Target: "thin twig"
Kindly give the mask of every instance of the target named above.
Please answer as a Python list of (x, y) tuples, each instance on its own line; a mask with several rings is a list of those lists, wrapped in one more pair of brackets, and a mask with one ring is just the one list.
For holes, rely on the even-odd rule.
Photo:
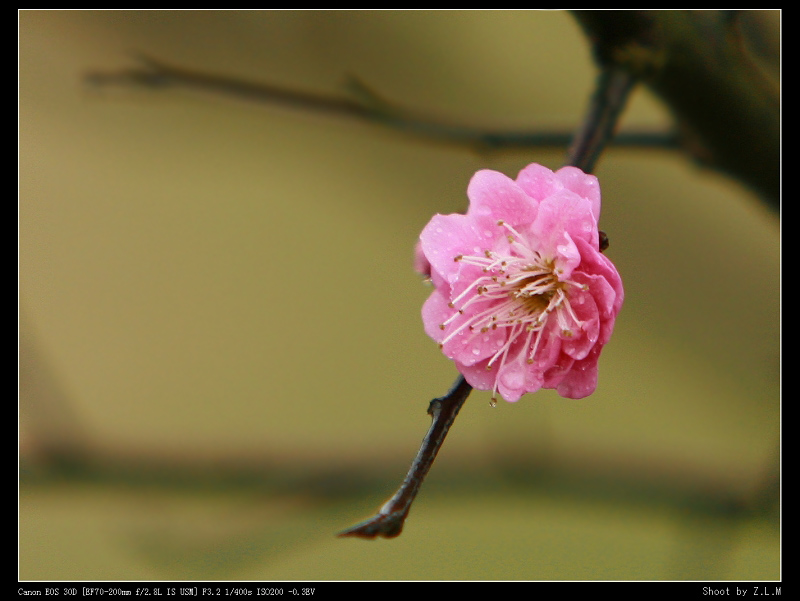
[(432, 400), (427, 411), (432, 417), (431, 425), (405, 479), (396, 493), (379, 511), (375, 516), (359, 524), (340, 533), (340, 537), (351, 536), (365, 538), (374, 538), (379, 535), (388, 538), (397, 537), (401, 532), (412, 503), (444, 440), (459, 411), (472, 390), (472, 386), (467, 383), (463, 376), (459, 376), (450, 391), (444, 396)]
[[(479, 151), (496, 150), (515, 150), (537, 148), (565, 148), (573, 138), (572, 132), (559, 130), (513, 131), (492, 130), (448, 123), (398, 107), (381, 97), (359, 80), (351, 77), (346, 84), (351, 96), (338, 96), (301, 91), (237, 78), (176, 67), (150, 57), (138, 56), (141, 66), (115, 72), (92, 72), (85, 77), (88, 83), (99, 88), (122, 87), (135, 87), (156, 90), (178, 88), (211, 93), (254, 102), (285, 106), (334, 116), (352, 118), (389, 127), (394, 131), (411, 135), (430, 141), (472, 148)], [(644, 148), (674, 149), (679, 147), (677, 136), (672, 132), (643, 130), (622, 132), (614, 139), (614, 146)]]

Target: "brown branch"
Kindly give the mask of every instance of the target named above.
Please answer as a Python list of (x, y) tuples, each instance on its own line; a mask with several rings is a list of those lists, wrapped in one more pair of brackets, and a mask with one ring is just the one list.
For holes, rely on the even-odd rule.
[[(567, 155), (567, 164), (577, 167), (591, 174), (602, 150), (612, 141), (619, 118), (636, 83), (636, 79), (630, 72), (612, 65), (607, 65), (601, 69), (594, 94), (591, 100), (587, 115), (575, 135)], [(599, 230), (599, 249), (602, 253), (609, 247), (609, 239), (606, 232)]]
[[(350, 78), (347, 87), (352, 96), (340, 96), (295, 90), (283, 87), (173, 66), (152, 58), (139, 56), (140, 66), (115, 72), (91, 72), (85, 77), (88, 84), (101, 88), (135, 87), (153, 90), (184, 89), (221, 95), (242, 100), (283, 106), (339, 117), (351, 118), (388, 127), (398, 133), (403, 133), (429, 141), (470, 148), (477, 151), (496, 150), (515, 150), (535, 148), (565, 148), (573, 138), (572, 132), (555, 130), (517, 131), (502, 131), (449, 123), (399, 107), (385, 100), (357, 79)], [(643, 130), (620, 132), (613, 142), (614, 146), (625, 147), (671, 149), (678, 149), (678, 140), (674, 132)]]
[(458, 377), (450, 391), (444, 396), (432, 400), (427, 411), (432, 417), (432, 423), (402, 485), (391, 499), (383, 505), (375, 516), (340, 533), (340, 537), (374, 538), (379, 535), (390, 539), (400, 534), (411, 506), (446, 436), (458, 413), (472, 390), (472, 386), (467, 383), (462, 375)]
[(614, 65), (604, 66), (600, 72), (594, 95), (591, 101), (587, 115), (575, 135), (568, 152), (566, 163), (579, 168), (588, 173), (592, 172), (601, 152), (613, 138), (620, 115), (636, 82), (636, 78), (629, 72)]
[(726, 11), (657, 10), (651, 11), (602, 11), (573, 11), (574, 16), (593, 43), (596, 57), (600, 65), (612, 65), (628, 71), (663, 100), (676, 120), (684, 147), (700, 163), (736, 178), (759, 193), (773, 209), (780, 209), (780, 88), (759, 66), (747, 49), (737, 23), (743, 15)]

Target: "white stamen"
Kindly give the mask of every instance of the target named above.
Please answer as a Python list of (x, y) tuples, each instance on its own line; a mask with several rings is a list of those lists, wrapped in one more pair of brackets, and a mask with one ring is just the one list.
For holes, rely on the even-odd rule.
[[(509, 252), (514, 253), (504, 256), (490, 249), (473, 255), (457, 255), (454, 260), (468, 266), (479, 268), (481, 273), (448, 304), (455, 311), (439, 326), (446, 331), (459, 317), (464, 320), (449, 331), (441, 342), (442, 347), (467, 330), (472, 334), (463, 341), (466, 345), (477, 336), (503, 328), (504, 334), (496, 333), (502, 343), (486, 363), (486, 370), (498, 370), (492, 397), (497, 398), (498, 376), (517, 342), (523, 342), (515, 352), (516, 360), (534, 363), (552, 313), (555, 312), (555, 324), (564, 336), (570, 336), (584, 324), (577, 317), (567, 295), (569, 288), (588, 289), (585, 284), (558, 279), (562, 270), (554, 264), (554, 260), (543, 258), (539, 252), (531, 249), (526, 238), (508, 224), (500, 220), (498, 224), (509, 232)], [(479, 303), (486, 305), (477, 309), (472, 306)]]

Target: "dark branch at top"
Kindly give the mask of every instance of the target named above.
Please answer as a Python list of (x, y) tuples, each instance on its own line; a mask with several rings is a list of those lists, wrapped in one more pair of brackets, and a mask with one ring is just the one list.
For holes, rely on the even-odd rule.
[(773, 209), (780, 210), (780, 90), (747, 52), (738, 25), (737, 14), (729, 11), (659, 11), (573, 11), (574, 16), (593, 44), (595, 55), (601, 66), (623, 68), (647, 86), (664, 101), (676, 119), (684, 148), (701, 163), (736, 178), (759, 193)]
[(600, 71), (594, 94), (591, 100), (588, 112), (575, 135), (567, 156), (567, 164), (577, 167), (587, 173), (592, 172), (600, 154), (612, 140), (620, 115), (636, 82), (636, 78), (629, 72), (614, 65), (607, 65)]

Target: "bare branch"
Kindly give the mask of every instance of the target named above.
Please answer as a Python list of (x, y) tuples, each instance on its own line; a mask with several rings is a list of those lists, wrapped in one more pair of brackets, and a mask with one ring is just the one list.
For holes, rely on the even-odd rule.
[(585, 119), (576, 133), (567, 155), (567, 164), (575, 166), (587, 173), (592, 172), (601, 152), (612, 139), (619, 117), (636, 82), (635, 77), (627, 70), (611, 65), (603, 68), (600, 72), (595, 92)]
[[(117, 87), (134, 87), (154, 90), (185, 89), (222, 95), (238, 99), (283, 106), (340, 117), (352, 118), (388, 127), (394, 131), (429, 141), (469, 148), (481, 152), (493, 150), (515, 150), (535, 148), (565, 148), (571, 141), (573, 132), (564, 130), (508, 131), (493, 130), (449, 123), (393, 105), (353, 76), (346, 83), (351, 96), (338, 96), (314, 93), (177, 67), (149, 57), (139, 56), (140, 66), (111, 73), (94, 71), (85, 77), (89, 84), (100, 88)], [(672, 132), (640, 130), (622, 132), (614, 139), (613, 145), (623, 147), (670, 149), (678, 148), (678, 137)]]
[(349, 537), (374, 538), (379, 535), (388, 538), (397, 537), (401, 532), (412, 503), (416, 496), (450, 428), (472, 389), (463, 376), (459, 376), (450, 391), (444, 396), (432, 400), (427, 411), (432, 417), (431, 425), (404, 481), (396, 493), (380, 510), (375, 516), (359, 524), (340, 533), (339, 537)]

